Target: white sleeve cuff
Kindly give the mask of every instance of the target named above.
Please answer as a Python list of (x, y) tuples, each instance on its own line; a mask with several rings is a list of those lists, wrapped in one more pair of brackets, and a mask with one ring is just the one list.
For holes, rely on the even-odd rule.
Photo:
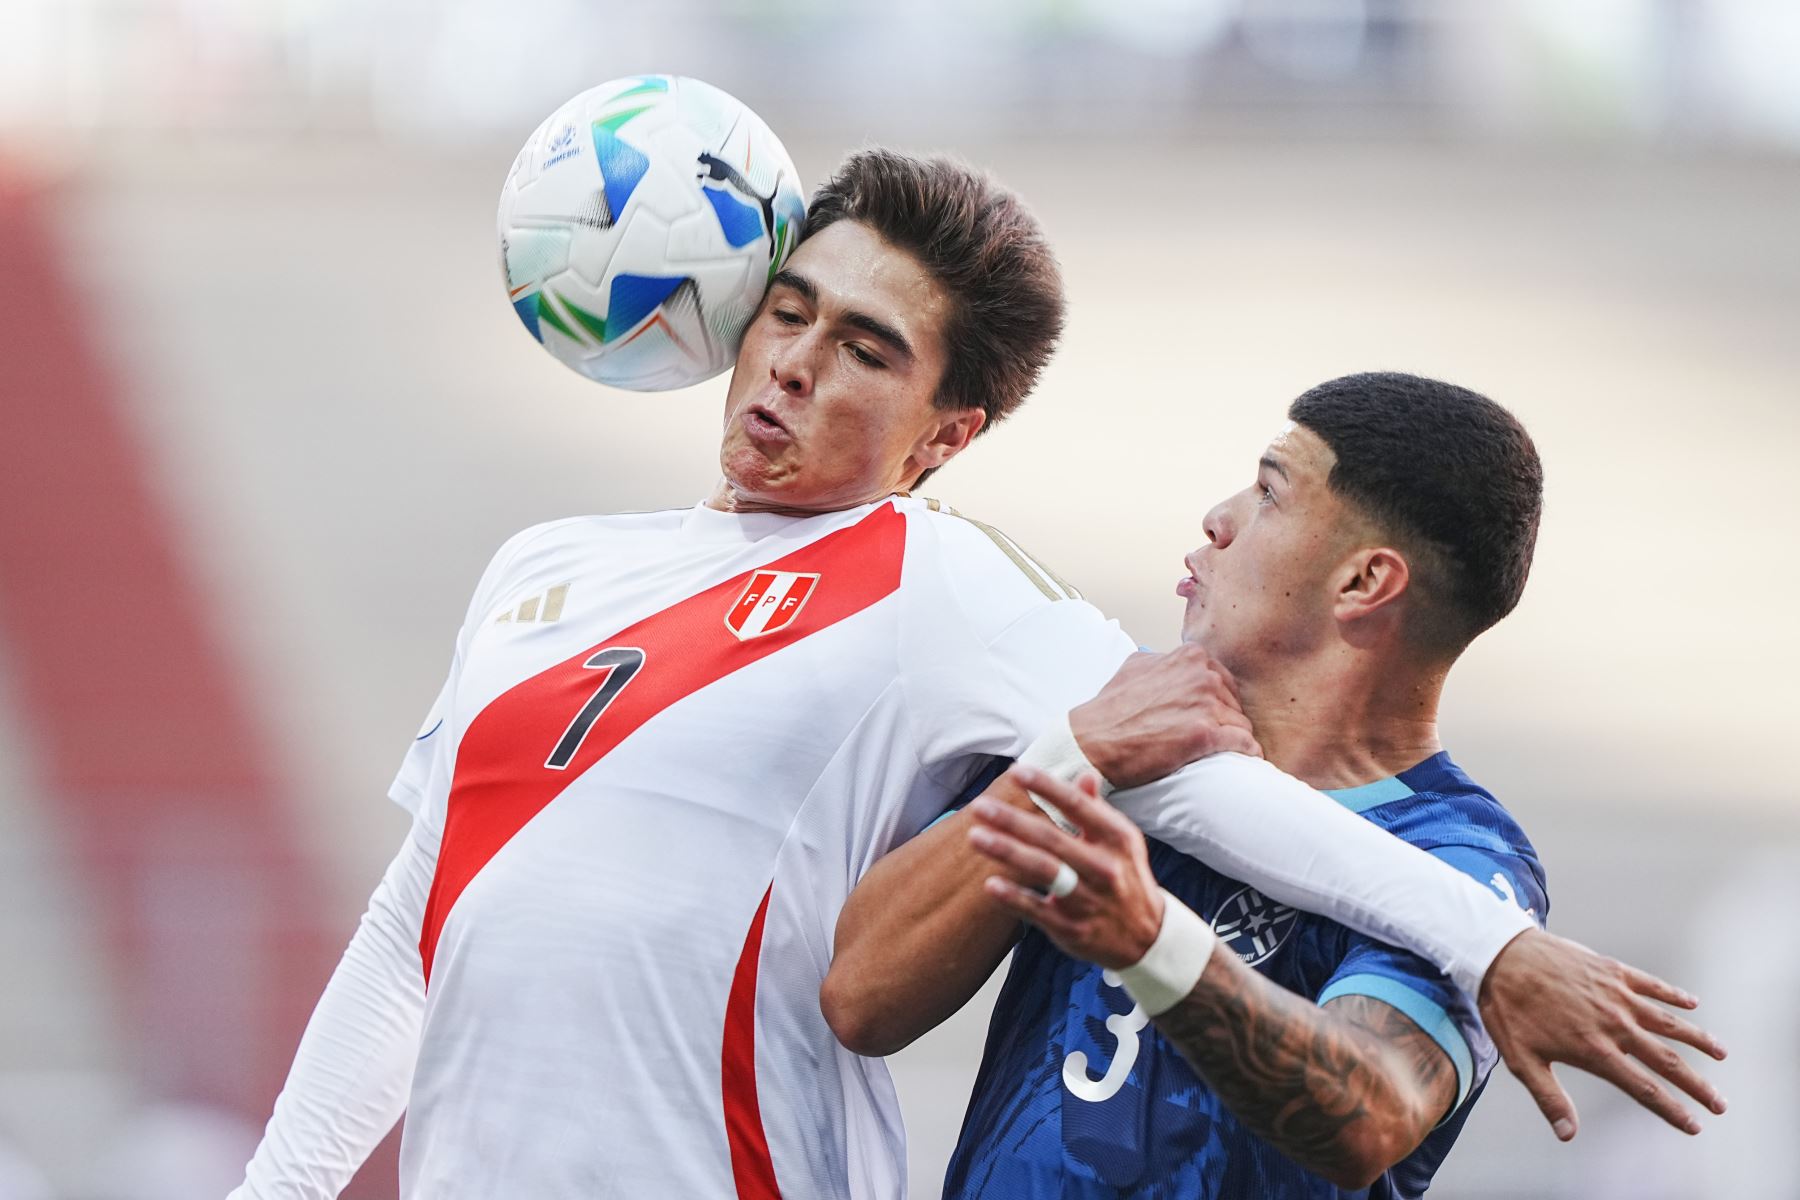
[[(1067, 714), (1063, 712), (1020, 755), (1016, 762), (1036, 768), (1072, 786), (1083, 774), (1091, 773), (1098, 779), (1100, 796), (1110, 796), (1114, 788), (1086, 756), (1073, 734)], [(1079, 836), (1079, 829), (1053, 804), (1034, 793), (1029, 793), (1032, 802), (1062, 830), (1074, 836)]]
[(1173, 895), (1163, 889), (1164, 911), (1158, 936), (1141, 960), (1117, 972), (1121, 984), (1147, 1015), (1153, 1018), (1169, 1010), (1188, 996), (1200, 979), (1217, 943), (1217, 938), (1207, 923)]

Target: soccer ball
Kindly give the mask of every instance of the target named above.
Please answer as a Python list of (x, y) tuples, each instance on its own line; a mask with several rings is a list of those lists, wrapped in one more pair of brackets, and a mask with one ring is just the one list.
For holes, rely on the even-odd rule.
[(698, 383), (732, 366), (743, 332), (773, 277), (799, 238), (804, 218), (804, 196), (791, 158), (761, 118), (729, 95), (697, 79), (653, 74), (615, 81), (585, 91), (554, 112), (531, 136), (506, 177), (497, 211), (502, 263), (509, 299), (527, 331), (559, 360), (592, 380), (631, 390), (667, 390)]

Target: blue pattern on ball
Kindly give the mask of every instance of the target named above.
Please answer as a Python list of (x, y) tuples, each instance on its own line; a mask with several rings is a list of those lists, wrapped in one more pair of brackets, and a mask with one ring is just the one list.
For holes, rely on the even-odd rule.
[(714, 209), (725, 237), (734, 248), (740, 248), (758, 239), (763, 233), (763, 219), (758, 209), (741, 201), (722, 188), (702, 187), (702, 193)]
[(513, 306), (520, 319), (532, 336), (541, 344), (543, 340), (538, 313), (538, 294), (534, 292), (526, 297), (512, 301)]
[(646, 155), (598, 123), (592, 127), (596, 154), (602, 176), (605, 198), (611, 219), (615, 222), (620, 220), (631, 195), (648, 170), (649, 160)]
[(609, 296), (609, 306), (606, 318), (607, 328), (607, 341), (613, 340), (634, 327), (661, 305), (686, 281), (684, 277), (656, 277), (626, 274), (614, 277)]

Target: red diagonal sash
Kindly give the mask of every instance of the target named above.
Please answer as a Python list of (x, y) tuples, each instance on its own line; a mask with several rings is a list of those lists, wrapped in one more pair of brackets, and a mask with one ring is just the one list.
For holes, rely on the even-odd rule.
[(721, 1073), (722, 1110), (738, 1200), (782, 1200), (761, 1116), (756, 1074), (755, 1015), (760, 953), (771, 890), (764, 893), (750, 926), (731, 984), (724, 1022)]
[[(669, 607), (517, 685), (492, 701), (469, 723), (458, 749), (437, 868), (424, 914), (420, 950), (427, 983), (444, 922), (462, 892), (494, 855), (562, 790), (646, 722), (677, 701), (766, 656), (869, 607), (899, 588), (904, 548), (904, 517), (889, 503), (855, 524), (826, 536), (778, 560), (744, 572)], [(757, 569), (816, 573), (821, 577), (800, 614), (778, 633), (740, 641), (723, 619)], [(643, 664), (601, 713), (562, 769), (546, 766), (547, 760), (606, 675), (586, 665), (597, 652), (616, 647), (642, 650)]]

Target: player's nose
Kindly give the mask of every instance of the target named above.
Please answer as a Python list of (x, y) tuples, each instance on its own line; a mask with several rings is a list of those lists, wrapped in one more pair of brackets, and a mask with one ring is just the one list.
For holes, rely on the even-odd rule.
[(1203, 529), (1210, 543), (1216, 547), (1222, 549), (1229, 545), (1235, 534), (1235, 529), (1227, 502), (1221, 502), (1208, 512), (1203, 521)]
[(787, 343), (777, 349), (771, 360), (770, 367), (770, 378), (789, 395), (803, 396), (811, 392), (813, 380), (811, 367), (803, 345), (806, 339), (802, 338)]

